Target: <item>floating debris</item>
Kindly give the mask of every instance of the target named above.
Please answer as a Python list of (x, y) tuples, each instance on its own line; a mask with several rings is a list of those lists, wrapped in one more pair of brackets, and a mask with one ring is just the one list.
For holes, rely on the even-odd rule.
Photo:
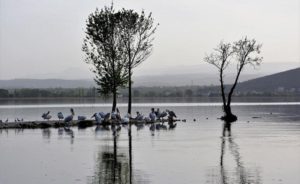
[(263, 117), (254, 116), (251, 118), (256, 119), (261, 118)]

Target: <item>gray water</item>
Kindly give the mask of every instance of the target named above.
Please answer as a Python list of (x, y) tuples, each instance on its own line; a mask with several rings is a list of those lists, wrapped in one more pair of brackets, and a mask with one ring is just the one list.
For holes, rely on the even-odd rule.
[[(300, 102), (254, 103), (241, 102), (233, 104), (233, 112), (238, 116), (239, 120), (232, 124), (232, 137), (222, 137), (222, 122), (216, 118), (222, 115), (220, 103), (216, 102), (208, 103), (138, 103), (133, 105), (133, 112), (138, 110), (145, 115), (149, 113), (151, 107), (163, 109), (172, 109), (180, 119), (187, 119), (186, 123), (180, 121), (175, 129), (150, 131), (148, 126), (141, 127), (131, 126), (131, 134), (129, 134), (129, 127), (123, 127), (118, 136), (113, 136), (112, 131), (97, 129), (93, 127), (82, 130), (73, 127), (74, 137), (59, 129), (21, 129), (0, 130), (0, 184), (31, 183), (29, 184), (41, 183), (50, 184), (83, 183), (87, 184), (92, 183), (186, 183), (263, 183), (276, 184), (285, 183), (296, 184), (300, 183)], [(70, 107), (74, 107), (76, 115), (84, 115), (88, 116), (95, 112), (110, 110), (110, 104), (86, 103), (21, 103), (0, 105), (0, 119), (24, 118), (24, 120), (40, 120), (41, 113), (50, 110), (54, 118), (57, 112), (61, 111), (67, 116)], [(126, 104), (119, 104), (121, 113), (126, 111)]]

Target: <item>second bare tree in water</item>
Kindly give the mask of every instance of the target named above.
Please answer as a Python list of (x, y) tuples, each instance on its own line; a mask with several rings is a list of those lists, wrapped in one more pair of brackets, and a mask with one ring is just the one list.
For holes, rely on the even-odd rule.
[[(251, 65), (255, 66), (260, 64), (262, 61), (262, 57), (258, 56), (260, 53), (262, 45), (257, 43), (255, 39), (250, 40), (246, 37), (232, 44), (221, 42), (214, 50), (214, 52), (204, 58), (204, 61), (214, 66), (218, 69), (223, 106), (224, 115), (222, 119), (229, 123), (237, 120), (237, 116), (232, 113), (231, 108), (232, 96), (237, 85), (241, 73), (246, 65)], [(229, 91), (225, 90), (224, 78), (224, 74), (226, 69), (230, 63), (235, 63), (237, 71), (235, 79), (233, 83), (230, 87)]]

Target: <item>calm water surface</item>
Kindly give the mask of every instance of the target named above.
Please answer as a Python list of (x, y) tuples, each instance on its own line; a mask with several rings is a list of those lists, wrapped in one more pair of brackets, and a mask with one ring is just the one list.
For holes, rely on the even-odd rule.
[[(220, 103), (175, 103), (135, 104), (133, 112), (138, 110), (147, 115), (152, 107), (174, 110), (180, 119), (187, 119), (187, 123), (179, 122), (176, 128), (172, 130), (158, 130), (151, 132), (148, 126), (140, 127), (132, 126), (130, 132), (128, 127), (123, 127), (118, 136), (113, 136), (112, 131), (93, 127), (82, 130), (73, 127), (74, 137), (62, 129), (31, 129), (21, 130), (17, 129), (5, 130), (0, 130), (0, 184), (31, 183), (29, 184), (42, 183), (50, 184), (81, 183), (89, 184), (100, 183), (176, 183), (180, 184), (185, 183), (223, 183), (243, 183), (296, 184), (300, 183), (300, 103), (235, 103), (232, 110), (239, 116), (239, 121), (232, 124), (232, 137), (222, 137), (222, 122), (216, 118), (222, 115)], [(90, 103), (30, 104), (8, 104), (0, 105), (0, 119), (24, 118), (26, 120), (39, 120), (42, 113), (50, 110), (54, 118), (60, 110), (67, 116), (70, 107), (74, 107), (76, 114), (89, 116), (95, 112), (110, 110), (110, 105), (94, 104)], [(121, 112), (126, 112), (126, 105), (120, 105)]]

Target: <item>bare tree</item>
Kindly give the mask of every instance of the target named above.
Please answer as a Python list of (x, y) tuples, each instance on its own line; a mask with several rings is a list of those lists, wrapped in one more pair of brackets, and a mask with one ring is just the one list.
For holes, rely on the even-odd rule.
[(152, 17), (151, 13), (147, 16), (143, 11), (139, 14), (131, 10), (122, 9), (121, 14), (122, 19), (121, 24), (122, 34), (121, 38), (123, 43), (125, 47), (126, 56), (126, 60), (128, 73), (128, 113), (131, 114), (132, 94), (132, 78), (133, 68), (137, 67), (140, 64), (148, 58), (152, 51), (153, 45), (152, 43), (154, 39), (153, 35), (156, 31), (157, 25), (154, 25), (154, 20)]
[(84, 41), (82, 49), (86, 55), (86, 59), (85, 61), (93, 66), (92, 71), (96, 74), (94, 79), (98, 86), (98, 90), (101, 94), (106, 96), (112, 94), (113, 96), (113, 100), (112, 111), (116, 110), (118, 88), (126, 86), (128, 73), (125, 65), (123, 56), (125, 51), (121, 41), (121, 35), (119, 27), (121, 19), (119, 12), (115, 13), (112, 5), (111, 7), (105, 7), (99, 11), (98, 9), (93, 13), (89, 15), (87, 22), (86, 33), (86, 37)]
[[(223, 110), (225, 115), (221, 118), (227, 122), (233, 122), (237, 120), (237, 115), (232, 114), (231, 107), (232, 96), (237, 85), (241, 73), (246, 65), (251, 65), (255, 66), (260, 64), (263, 58), (259, 56), (262, 45), (257, 43), (254, 39), (250, 40), (246, 37), (232, 44), (226, 43), (221, 42), (212, 54), (204, 58), (204, 61), (217, 67), (219, 71), (219, 77), (220, 81), (221, 93), (223, 105)], [(235, 79), (228, 93), (226, 99), (226, 94), (224, 82), (224, 72), (228, 65), (234, 61), (236, 62), (236, 66), (237, 72)]]
[(219, 77), (221, 90), (221, 94), (223, 105), (224, 112), (227, 105), (227, 102), (225, 94), (224, 76), (224, 72), (228, 65), (233, 54), (231, 44), (222, 42), (213, 50), (216, 52), (214, 52), (208, 56), (205, 57), (204, 60), (206, 62), (213, 65), (218, 68), (219, 73)]

